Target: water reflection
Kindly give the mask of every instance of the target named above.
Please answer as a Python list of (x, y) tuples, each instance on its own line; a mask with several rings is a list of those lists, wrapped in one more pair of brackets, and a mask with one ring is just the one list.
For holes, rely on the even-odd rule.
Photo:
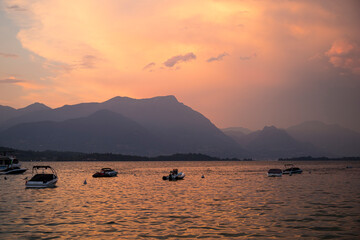
[[(117, 162), (102, 163), (98, 162), (56, 162), (48, 163), (57, 170), (59, 177), (58, 187), (51, 189), (25, 189), (23, 178), (31, 175), (8, 176), (8, 180), (0, 179), (0, 235), (0, 239), (61, 238), (93, 238), (126, 239), (153, 238), (157, 239), (200, 238), (228, 238), (232, 239), (265, 238), (342, 238), (349, 239), (359, 237), (360, 195), (360, 163), (352, 163), (353, 169), (345, 169), (346, 163), (307, 163), (300, 166), (304, 171), (302, 175), (285, 176), (278, 178), (267, 178), (266, 173), (269, 168), (282, 167), (279, 162), (135, 162), (131, 163)], [(163, 181), (161, 177), (175, 167), (187, 174), (184, 181)], [(92, 174), (104, 167), (110, 167), (119, 171), (118, 178), (91, 178)], [(24, 167), (30, 168), (35, 163), (23, 163)]]

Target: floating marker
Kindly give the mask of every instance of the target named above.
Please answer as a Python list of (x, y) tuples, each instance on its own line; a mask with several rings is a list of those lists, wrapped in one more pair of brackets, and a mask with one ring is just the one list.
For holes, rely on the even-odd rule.
[(88, 183), (87, 182), (85, 178), (84, 185)]

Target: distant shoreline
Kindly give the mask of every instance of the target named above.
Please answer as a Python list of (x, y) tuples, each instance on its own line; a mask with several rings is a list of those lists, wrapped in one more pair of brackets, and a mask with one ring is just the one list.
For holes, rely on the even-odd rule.
[(319, 157), (303, 156), (305, 157), (301, 157), (285, 158), (279, 158), (278, 161), (360, 161), (360, 157), (338, 157), (334, 158), (324, 157)]
[(65, 161), (86, 161), (90, 162), (97, 161), (252, 161), (252, 159), (223, 158), (214, 157), (203, 154), (197, 153), (180, 153), (169, 155), (164, 155), (153, 157), (139, 156), (118, 154), (108, 153), (87, 153), (73, 152), (47, 151), (29, 151), (0, 147), (0, 152), (9, 151), (14, 152), (18, 159), (23, 162), (38, 161), (48, 162)]

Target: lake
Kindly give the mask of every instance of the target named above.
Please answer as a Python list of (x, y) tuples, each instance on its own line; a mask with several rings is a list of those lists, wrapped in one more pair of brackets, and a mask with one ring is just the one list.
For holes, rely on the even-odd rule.
[[(24, 162), (21, 166), (30, 169), (22, 175), (0, 176), (0, 239), (172, 239), (222, 239), (265, 239), (272, 238), (295, 239), (358, 239), (360, 235), (360, 162), (297, 162), (297, 166), (305, 171), (301, 174), (286, 175), (276, 178), (269, 178), (266, 173), (269, 168), (283, 168), (283, 163), (274, 161), (260, 161), (244, 162), (227, 161), (223, 162)], [(31, 178), (31, 166), (40, 165), (50, 165), (57, 170), (59, 178), (56, 188), (46, 189), (25, 189), (25, 177)], [(110, 167), (119, 171), (118, 176), (113, 178), (92, 178), (92, 174), (104, 167)], [(185, 179), (180, 181), (163, 181), (162, 176), (167, 175), (175, 167), (186, 174)]]

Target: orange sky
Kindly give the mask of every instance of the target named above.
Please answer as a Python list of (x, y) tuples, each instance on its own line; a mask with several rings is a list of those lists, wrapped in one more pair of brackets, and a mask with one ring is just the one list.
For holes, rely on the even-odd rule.
[(104, 101), (115, 96), (126, 96), (134, 98), (145, 98), (162, 95), (175, 95), (180, 101), (205, 115), (219, 127), (240, 126), (257, 129), (269, 124), (284, 127), (306, 120), (319, 120), (331, 123), (337, 123), (359, 131), (360, 113), (360, 43), (358, 22), (360, 22), (360, 3), (356, 1), (287, 1), (183, 0), (91, 1), (5, 0), (0, 3), (0, 41), (0, 104), (19, 108), (35, 102), (41, 102), (51, 107), (84, 102)]

